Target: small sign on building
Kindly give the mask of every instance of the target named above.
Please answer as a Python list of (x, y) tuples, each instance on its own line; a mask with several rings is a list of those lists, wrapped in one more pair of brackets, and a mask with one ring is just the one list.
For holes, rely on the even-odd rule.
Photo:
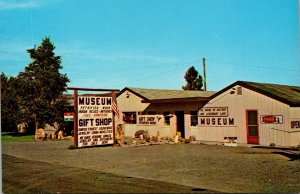
[(260, 115), (260, 120), (262, 124), (282, 124), (283, 122), (283, 116), (281, 115), (262, 115), (261, 117)]
[(159, 119), (156, 115), (138, 115), (138, 124), (143, 125), (156, 125), (158, 123)]
[(65, 113), (64, 114), (64, 121), (68, 122), (69, 121), (74, 121), (74, 112), (67, 112)]
[(199, 117), (227, 117), (228, 115), (228, 107), (204, 107), (199, 110)]

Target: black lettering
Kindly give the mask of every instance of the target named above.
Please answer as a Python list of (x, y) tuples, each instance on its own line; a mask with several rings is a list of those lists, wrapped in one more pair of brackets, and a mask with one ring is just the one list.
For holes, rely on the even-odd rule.
[(227, 125), (227, 118), (223, 118), (223, 125)]
[(215, 125), (215, 118), (210, 119), (212, 120), (212, 125)]
[(100, 105), (100, 98), (97, 98), (96, 103), (98, 105)]
[(87, 126), (90, 121), (91, 125), (92, 127), (93, 125), (93, 123), (94, 119), (79, 119), (79, 124), (80, 128), (82, 126)]
[(79, 98), (79, 105), (84, 105), (84, 98)]
[(91, 98), (91, 105), (95, 105), (95, 98)]
[(107, 98), (107, 103), (105, 104), (110, 105), (112, 104), (112, 98)]
[(112, 119), (110, 118), (103, 118), (101, 119), (96, 119), (96, 126), (109, 125), (112, 123)]
[(101, 99), (101, 104), (104, 105), (106, 104), (106, 99), (104, 98)]
[(234, 125), (234, 118), (229, 118), (229, 125)]
[(79, 119), (79, 126), (81, 127), (82, 126), (86, 126), (84, 119)]
[(149, 117), (148, 116), (147, 121), (154, 121), (156, 119), (153, 117)]
[(206, 119), (202, 118), (200, 120), (201, 125), (205, 125), (205, 120)]
[(210, 125), (210, 119), (208, 117), (206, 120), (206, 124), (209, 125)]
[(218, 118), (218, 125), (221, 125), (221, 118)]

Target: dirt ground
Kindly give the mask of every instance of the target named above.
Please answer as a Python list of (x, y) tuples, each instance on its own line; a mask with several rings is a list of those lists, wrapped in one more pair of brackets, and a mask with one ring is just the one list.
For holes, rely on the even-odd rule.
[[(298, 153), (289, 150), (260, 148), (230, 147), (211, 145), (188, 144), (164, 145), (155, 145), (135, 147), (94, 147), (71, 150), (67, 148), (74, 143), (71, 141), (46, 141), (42, 142), (12, 143), (2, 143), (3, 191), (10, 193), (19, 192), (23, 193), (50, 192), (132, 192), (209, 192), (213, 191), (220, 192), (300, 192), (300, 161)], [(53, 184), (58, 182), (62, 184)]]

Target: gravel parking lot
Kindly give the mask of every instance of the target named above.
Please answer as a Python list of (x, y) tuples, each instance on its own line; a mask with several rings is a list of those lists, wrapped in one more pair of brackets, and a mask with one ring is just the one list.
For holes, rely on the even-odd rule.
[[(71, 141), (45, 141), (43, 142), (11, 143), (2, 143), (2, 159), (6, 165), (5, 160), (12, 160), (8, 155), (31, 161), (51, 163), (51, 165), (64, 166), (57, 173), (63, 174), (69, 172), (71, 168), (78, 168), (97, 173), (108, 173), (116, 176), (129, 177), (137, 179), (133, 187), (141, 180), (158, 181), (171, 188), (169, 184), (173, 184), (174, 188), (178, 186), (187, 190), (174, 190), (178, 192), (184, 192), (194, 187), (193, 191), (242, 192), (300, 192), (300, 161), (298, 155), (293, 153), (288, 150), (259, 148), (235, 147), (230, 147), (211, 145), (187, 144), (165, 145), (155, 145), (135, 147), (114, 147), (110, 146), (104, 147), (95, 147), (70, 150), (67, 148), (74, 143)], [(141, 192), (141, 190), (132, 190), (127, 186), (125, 192)], [(9, 180), (3, 184), (4, 189), (9, 184)], [(46, 173), (43, 178), (48, 178)], [(151, 190), (145, 190), (145, 192), (151, 192)], [(76, 185), (76, 182), (69, 183)], [(153, 191), (158, 192), (161, 190), (154, 190)], [(117, 193), (121, 190), (115, 190)], [(5, 173), (3, 177), (5, 181)]]

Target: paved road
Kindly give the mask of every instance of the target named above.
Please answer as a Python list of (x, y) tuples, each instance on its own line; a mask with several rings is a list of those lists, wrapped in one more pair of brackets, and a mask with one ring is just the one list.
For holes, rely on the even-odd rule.
[(6, 193), (122, 193), (126, 192), (135, 193), (169, 193), (167, 192), (176, 193), (176, 192), (191, 193), (212, 192), (205, 189), (196, 188), (159, 181), (142, 179), (122, 176), (102, 172), (94, 170), (85, 169), (74, 167), (66, 167), (66, 166), (42, 162), (27, 160), (3, 154), (3, 159), (3, 192)]
[[(89, 177), (88, 174), (95, 172), (90, 177), (97, 177), (102, 180), (105, 177), (115, 177), (103, 182), (111, 184), (115, 180), (119, 180), (112, 186), (117, 189), (124, 180), (134, 182), (129, 182), (125, 187), (126, 192), (164, 192), (171, 191), (186, 192), (194, 190), (208, 189), (205, 191), (236, 192), (293, 192), (300, 191), (300, 160), (292, 157), (289, 158), (287, 153), (280, 150), (256, 148), (248, 148), (240, 147), (236, 148), (220, 146), (182, 144), (172, 145), (160, 145), (137, 147), (98, 147), (72, 150), (68, 150), (68, 146), (73, 142), (65, 141), (49, 141), (47, 142), (17, 143), (6, 143), (2, 145), (2, 153), (8, 155), (32, 161), (44, 162), (51, 165), (59, 166), (58, 170), (49, 171), (52, 167), (44, 170), (44, 175), (37, 180), (42, 180), (46, 179), (48, 174), (56, 174), (63, 177), (58, 180), (67, 181), (64, 177), (74, 169), (83, 169), (87, 174), (82, 177)], [(89, 184), (97, 184), (90, 179), (83, 178), (88, 188), (106, 188), (102, 186), (89, 186)], [(6, 164), (6, 160), (10, 161), (9, 156), (4, 155), (3, 164)], [(155, 186), (151, 187), (151, 181), (156, 181), (153, 185), (160, 185), (155, 190)], [(78, 173), (68, 177), (81, 177)], [(102, 190), (104, 191), (120, 192), (120, 190), (109, 190)], [(22, 167), (26, 164), (19, 163)], [(25, 174), (30, 173), (30, 168)], [(34, 172), (31, 174), (38, 174), (38, 172)], [(67, 184), (74, 184), (72, 181)], [(50, 187), (45, 187), (45, 191)], [(148, 186), (142, 185), (150, 185), (147, 191)], [(4, 171), (6, 167), (3, 165)]]

